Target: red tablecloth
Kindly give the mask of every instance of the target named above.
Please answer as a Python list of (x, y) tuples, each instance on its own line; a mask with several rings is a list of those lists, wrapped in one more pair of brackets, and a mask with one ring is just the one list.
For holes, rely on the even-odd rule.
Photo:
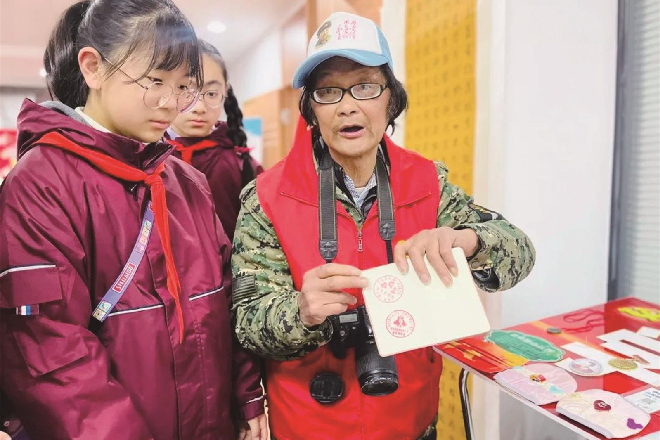
[[(627, 298), (600, 305), (500, 330), (495, 330), (488, 333), (443, 344), (438, 347), (444, 354), (491, 380), (496, 373), (512, 367), (532, 362), (555, 362), (567, 358), (577, 359), (586, 357), (564, 347), (568, 344), (579, 343), (581, 347), (598, 350), (604, 355), (627, 359), (631, 357), (602, 347), (607, 342), (602, 338), (616, 339), (617, 331), (628, 330), (636, 333), (642, 326), (660, 330), (660, 306), (634, 298)], [(625, 374), (624, 370), (616, 370), (599, 377), (588, 377), (572, 374), (578, 385), (578, 391), (590, 389), (601, 389), (626, 396), (653, 387), (660, 390), (660, 383), (652, 379), (651, 384)], [(637, 369), (643, 368), (660, 379), (660, 364), (644, 359), (644, 350), (654, 358), (660, 353), (629, 342), (624, 337), (622, 342), (636, 351), (641, 350), (641, 359), (637, 358)], [(554, 403), (538, 407), (549, 416), (561, 418), (564, 424), (568, 423), (583, 430), (589, 436), (600, 439), (605, 438), (591, 430), (557, 413)], [(641, 432), (629, 439), (641, 439), (650, 434), (660, 432), (660, 411), (651, 414), (651, 421)], [(650, 345), (658, 344), (658, 339), (646, 338)]]

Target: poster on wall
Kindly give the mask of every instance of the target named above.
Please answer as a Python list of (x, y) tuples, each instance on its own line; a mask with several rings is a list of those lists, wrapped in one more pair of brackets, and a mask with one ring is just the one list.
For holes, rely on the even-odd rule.
[(17, 152), (16, 148), (17, 148), (17, 129), (4, 129), (0, 129), (0, 183), (4, 180), (13, 166), (16, 164)]
[(252, 149), (250, 153), (254, 159), (260, 163), (263, 163), (263, 125), (262, 118), (258, 117), (247, 117), (243, 119), (244, 129), (247, 136), (247, 146)]

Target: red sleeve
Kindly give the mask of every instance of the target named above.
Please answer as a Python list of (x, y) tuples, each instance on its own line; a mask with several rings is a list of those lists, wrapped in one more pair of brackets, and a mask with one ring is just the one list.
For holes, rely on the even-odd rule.
[(261, 384), (261, 361), (260, 359), (241, 348), (237, 341), (234, 341), (233, 349), (234, 393), (234, 397), (237, 407), (237, 412), (241, 420), (250, 420), (264, 413), (264, 396)]
[[(82, 440), (116, 439), (137, 440), (152, 438), (145, 423), (120, 383), (112, 376), (107, 353), (97, 337), (87, 329), (91, 311), (91, 299), (85, 280), (84, 260), (85, 254), (74, 228), (67, 205), (73, 205), (72, 196), (66, 191), (50, 163), (42, 157), (36, 163), (25, 156), (0, 190), (0, 342), (0, 384), (16, 414), (33, 440), (42, 439), (62, 440), (74, 438)], [(31, 306), (21, 311), (31, 316), (17, 315), (16, 308)]]
[[(262, 363), (261, 359), (242, 348), (238, 342), (235, 335), (233, 335), (232, 371), (233, 391), (233, 412), (240, 420), (250, 420), (264, 413), (264, 396), (261, 381), (261, 371)], [(231, 245), (216, 215), (216, 226), (223, 262), (223, 270), (224, 290), (227, 294), (231, 304), (232, 279), (231, 266)]]

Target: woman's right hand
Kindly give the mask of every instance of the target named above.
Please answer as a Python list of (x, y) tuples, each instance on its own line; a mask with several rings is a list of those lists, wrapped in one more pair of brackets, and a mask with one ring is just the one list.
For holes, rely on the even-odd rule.
[(343, 291), (344, 289), (363, 288), (368, 287), (368, 280), (361, 276), (361, 270), (353, 266), (330, 263), (312, 269), (304, 274), (301, 291), (298, 297), (298, 302), (301, 320), (306, 327), (316, 326), (324, 322), (328, 316), (340, 314), (346, 311), (349, 305), (354, 305), (357, 301), (356, 297)]

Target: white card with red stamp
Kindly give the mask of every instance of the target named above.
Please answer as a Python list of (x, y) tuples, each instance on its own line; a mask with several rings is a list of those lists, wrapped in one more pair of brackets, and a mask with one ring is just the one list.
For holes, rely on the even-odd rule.
[(459, 248), (453, 248), (453, 254), (458, 266), (458, 276), (454, 278), (452, 287), (446, 288), (433, 268), (426, 262), (432, 281), (427, 285), (422, 283), (409, 263), (410, 269), (406, 275), (401, 274), (393, 263), (363, 271), (362, 275), (369, 280), (369, 287), (363, 289), (364, 301), (372, 324), (377, 347), (381, 356), (387, 356), (470, 336), (489, 331), (490, 326), (481, 302), (463, 251)]

